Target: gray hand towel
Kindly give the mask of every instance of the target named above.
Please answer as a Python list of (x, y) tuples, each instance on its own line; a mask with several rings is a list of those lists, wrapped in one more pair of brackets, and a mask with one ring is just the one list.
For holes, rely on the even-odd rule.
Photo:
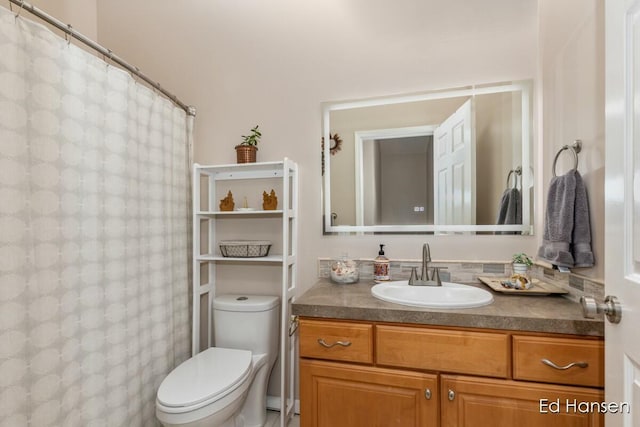
[(580, 174), (576, 170), (575, 175), (576, 184), (575, 191), (574, 222), (572, 240), (572, 253), (574, 260), (574, 267), (592, 267), (594, 264), (594, 258), (591, 246), (591, 233), (589, 209), (588, 197), (586, 188)]
[[(558, 266), (567, 267), (589, 267), (593, 265), (593, 257), (590, 243), (591, 239), (587, 193), (579, 173), (575, 170), (563, 175), (552, 178), (548, 193), (542, 246), (538, 250), (538, 257)], [(579, 260), (574, 259), (577, 255)]]
[[(522, 224), (522, 210), (521, 206), (522, 204), (520, 191), (516, 188), (507, 188), (504, 192), (501, 198), (498, 216), (496, 223), (497, 225), (516, 224)], [(497, 232), (497, 234), (518, 234), (518, 232)]]

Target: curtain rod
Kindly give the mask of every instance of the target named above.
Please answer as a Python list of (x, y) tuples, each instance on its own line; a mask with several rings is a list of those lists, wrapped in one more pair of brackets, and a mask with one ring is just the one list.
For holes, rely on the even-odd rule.
[(159, 83), (155, 82), (139, 70), (139, 68), (130, 64), (123, 59), (114, 54), (111, 50), (106, 48), (75, 30), (74, 30), (70, 24), (65, 24), (37, 7), (22, 0), (9, 0), (9, 2), (14, 4), (35, 16), (57, 28), (72, 37), (101, 54), (110, 61), (115, 63), (122, 67), (132, 74), (139, 78), (161, 93), (185, 111), (189, 116), (196, 116), (196, 111), (195, 107), (186, 105), (182, 102), (174, 95), (162, 87)]

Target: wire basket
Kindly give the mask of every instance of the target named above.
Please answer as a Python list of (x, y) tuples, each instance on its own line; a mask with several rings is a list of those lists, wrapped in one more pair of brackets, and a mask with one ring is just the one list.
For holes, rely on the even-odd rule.
[(220, 241), (219, 245), (221, 253), (223, 257), (236, 257), (240, 258), (259, 257), (264, 257), (268, 255), (271, 245), (271, 241), (234, 240), (236, 241)]

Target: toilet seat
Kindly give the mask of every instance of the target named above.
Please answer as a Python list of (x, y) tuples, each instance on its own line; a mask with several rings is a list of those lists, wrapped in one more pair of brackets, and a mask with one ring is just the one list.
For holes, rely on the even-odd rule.
[(157, 402), (165, 412), (178, 413), (192, 411), (215, 402), (232, 392), (245, 382), (252, 372), (252, 352), (245, 350), (212, 347), (183, 362), (166, 377), (158, 389)]

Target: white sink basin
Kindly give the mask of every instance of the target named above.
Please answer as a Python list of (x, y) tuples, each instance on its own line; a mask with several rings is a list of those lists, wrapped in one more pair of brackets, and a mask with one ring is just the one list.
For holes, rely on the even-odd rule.
[(442, 309), (470, 308), (483, 306), (493, 303), (493, 297), (491, 293), (483, 289), (467, 285), (448, 282), (442, 282), (442, 287), (432, 286), (409, 286), (407, 280), (402, 281), (395, 281), (378, 284), (372, 287), (371, 292), (373, 296), (381, 300), (398, 304), (411, 306)]

